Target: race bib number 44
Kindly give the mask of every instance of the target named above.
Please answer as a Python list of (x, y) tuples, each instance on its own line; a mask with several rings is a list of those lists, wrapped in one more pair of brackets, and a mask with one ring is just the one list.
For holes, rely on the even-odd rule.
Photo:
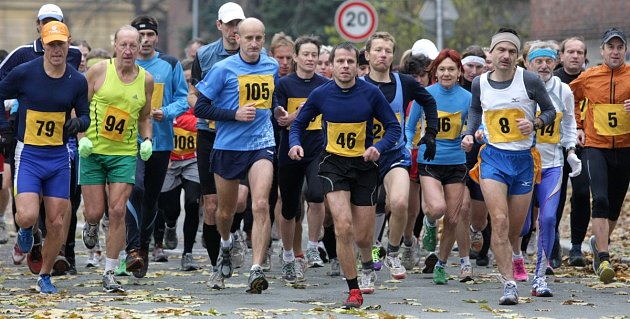
[(516, 119), (525, 118), (525, 115), (523, 111), (519, 109), (500, 109), (496, 110), (484, 111), (485, 122), (488, 132), (490, 142), (493, 143), (514, 142), (526, 139), (529, 137), (522, 134), (518, 128)]
[(339, 123), (327, 122), (327, 142), (326, 151), (333, 154), (346, 157), (355, 157), (362, 156), (365, 151), (366, 121), (358, 123)]
[(24, 139), (24, 144), (39, 146), (56, 146), (63, 145), (63, 130), (66, 115), (65, 112), (42, 112), (29, 109), (26, 114), (26, 123)]
[[(287, 105), (287, 112), (290, 114), (295, 113), (302, 103), (306, 102), (307, 98), (288, 98)], [(305, 130), (321, 130), (322, 128), (322, 124), (321, 120), (322, 118), (321, 114), (311, 119), (308, 126)], [(290, 125), (287, 129), (287, 131), (290, 127)]]
[(593, 104), (594, 120), (594, 126), (597, 133), (604, 136), (616, 136), (630, 133), (630, 115), (624, 109), (623, 104)]
[[(554, 144), (558, 144), (560, 141), (560, 129), (563, 112), (556, 112), (556, 116), (553, 122), (541, 128), (536, 131), (537, 136), (537, 140), (539, 143)], [(541, 113), (537, 112), (537, 116)]]
[(128, 112), (122, 110), (114, 106), (108, 106), (103, 120), (101, 126), (100, 136), (115, 141), (121, 142), (124, 138), (124, 136), (128, 126), (130, 117)]
[(239, 95), (239, 107), (242, 107), (247, 104), (254, 103), (254, 107), (258, 109), (271, 109), (272, 103), (272, 98), (275, 86), (274, 83), (274, 79), (272, 75), (263, 75), (254, 74), (250, 75), (238, 75)]
[(436, 137), (438, 139), (447, 139), (452, 140), (460, 137), (462, 128), (462, 117), (461, 112), (452, 113), (440, 111), (438, 111), (438, 133)]

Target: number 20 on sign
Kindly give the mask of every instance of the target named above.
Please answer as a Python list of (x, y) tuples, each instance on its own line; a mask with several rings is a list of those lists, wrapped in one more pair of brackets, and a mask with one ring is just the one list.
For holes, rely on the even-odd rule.
[(366, 1), (356, 0), (349, 0), (342, 3), (337, 9), (335, 19), (335, 25), (338, 32), (345, 39), (352, 42), (362, 42), (375, 32), (378, 26), (378, 16), (373, 6)]

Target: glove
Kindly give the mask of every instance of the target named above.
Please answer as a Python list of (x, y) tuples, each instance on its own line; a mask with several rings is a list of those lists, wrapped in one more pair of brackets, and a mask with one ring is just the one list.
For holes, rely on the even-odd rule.
[(145, 139), (140, 145), (140, 151), (139, 151), (141, 159), (144, 161), (146, 161), (151, 157), (152, 153), (152, 143), (150, 139)]
[(4, 147), (11, 144), (13, 140), (14, 134), (13, 128), (9, 126), (8, 127), (0, 128), (0, 146)]
[(570, 178), (571, 177), (575, 177), (581, 174), (582, 166), (581, 160), (579, 159), (575, 153), (573, 153), (569, 155), (568, 154), (567, 161), (571, 168), (571, 173), (569, 173)]
[(431, 128), (427, 128), (427, 129), (424, 135), (421, 139), (418, 145), (424, 144), (427, 146), (423, 155), (424, 160), (429, 161), (433, 160), (435, 156), (436, 152), (436, 143), (435, 139), (436, 135), (436, 131), (435, 130)]
[(84, 137), (79, 140), (78, 147), (78, 151), (80, 156), (84, 158), (86, 158), (92, 154), (93, 148), (93, 143), (86, 137)]
[(64, 128), (65, 128), (68, 135), (72, 136), (76, 135), (79, 131), (82, 123), (78, 118), (71, 118), (65, 123)]

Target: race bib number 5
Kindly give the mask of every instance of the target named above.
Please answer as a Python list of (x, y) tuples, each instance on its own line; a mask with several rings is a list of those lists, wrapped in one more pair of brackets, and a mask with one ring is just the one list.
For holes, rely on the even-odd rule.
[[(302, 103), (306, 102), (307, 98), (288, 98), (287, 105), (287, 110), (289, 114), (295, 113)], [(322, 124), (321, 120), (322, 118), (321, 114), (311, 119), (308, 126), (305, 130), (321, 130), (322, 128)], [(287, 129), (287, 131), (290, 127), (290, 125)]]
[(58, 146), (63, 144), (63, 129), (66, 115), (65, 112), (42, 112), (28, 109), (26, 115), (26, 123), (24, 139), (24, 143), (29, 145), (44, 146)]
[(484, 111), (485, 122), (488, 132), (490, 142), (493, 143), (514, 142), (526, 139), (529, 137), (522, 134), (518, 128), (516, 119), (525, 118), (525, 115), (523, 111), (519, 109), (502, 109), (496, 110)]
[(239, 108), (249, 103), (255, 103), (254, 107), (258, 109), (271, 109), (272, 103), (272, 98), (275, 86), (274, 85), (274, 79), (272, 75), (263, 75), (254, 74), (250, 75), (242, 75), (238, 76), (239, 94)]
[(630, 133), (630, 115), (624, 109), (623, 104), (593, 104), (594, 120), (594, 126), (597, 133), (604, 136), (616, 136)]
[(355, 157), (362, 156), (365, 151), (366, 121), (358, 123), (339, 123), (327, 122), (327, 142), (326, 151), (333, 154), (346, 157)]
[(129, 113), (118, 108), (114, 106), (110, 105), (105, 113), (104, 119), (101, 125), (101, 129), (100, 136), (115, 141), (121, 142), (123, 139), (129, 123)]
[(460, 137), (462, 128), (462, 117), (461, 112), (452, 113), (440, 111), (438, 111), (438, 132), (436, 138), (439, 139), (447, 139), (452, 140)]

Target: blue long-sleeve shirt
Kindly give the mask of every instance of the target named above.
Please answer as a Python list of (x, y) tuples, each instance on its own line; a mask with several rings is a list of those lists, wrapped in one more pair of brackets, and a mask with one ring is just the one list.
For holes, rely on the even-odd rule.
[[(74, 107), (76, 117), (82, 122), (78, 131), (85, 131), (90, 124), (87, 81), (85, 77), (72, 67), (67, 67), (63, 76), (59, 78), (52, 78), (46, 74), (43, 65), (43, 57), (22, 64), (14, 68), (0, 83), (0, 100), (17, 98), (19, 104), (17, 120), (17, 129), (16, 136), (19, 141), (39, 146), (56, 146), (67, 143), (68, 135), (64, 127), (65, 122), (71, 117), (71, 112)], [(0, 116), (0, 127), (8, 127), (8, 122), (4, 116)]]
[[(153, 151), (172, 151), (174, 147), (173, 134), (173, 120), (178, 116), (188, 111), (187, 94), (188, 96), (188, 86), (184, 76), (183, 69), (178, 60), (171, 56), (160, 52), (156, 52), (151, 59), (145, 60), (136, 59), (136, 63), (149, 72), (154, 77), (154, 87), (151, 105), (152, 109), (161, 109), (164, 114), (164, 118), (160, 122), (152, 119), (153, 129)], [(142, 142), (140, 134), (137, 139)]]
[[(302, 136), (311, 119), (322, 113), (322, 121), (324, 136), (324, 150), (341, 156), (352, 157), (360, 156), (361, 151), (373, 146), (377, 149), (381, 153), (394, 147), (400, 136), (402, 129), (391, 107), (379, 89), (374, 85), (357, 79), (353, 87), (346, 89), (340, 88), (335, 81), (330, 81), (315, 89), (310, 95), (292, 125), (289, 134), (289, 141), (290, 147), (301, 145)], [(386, 130), (382, 139), (373, 145), (373, 122), (374, 118), (380, 121)]]

